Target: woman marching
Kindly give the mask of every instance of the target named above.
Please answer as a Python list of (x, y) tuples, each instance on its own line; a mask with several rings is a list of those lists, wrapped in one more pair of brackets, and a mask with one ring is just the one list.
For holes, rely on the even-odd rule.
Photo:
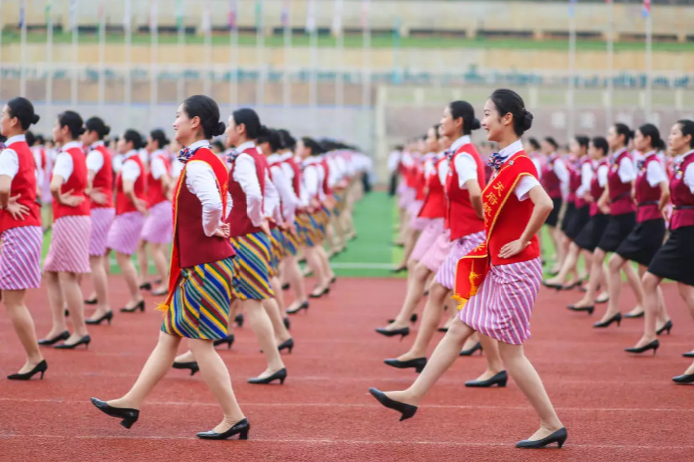
[[(694, 258), (694, 202), (694, 120), (680, 120), (672, 127), (669, 137), (670, 155), (677, 158), (674, 170), (674, 175), (670, 178), (669, 185), (674, 210), (670, 222), (670, 232), (667, 240), (654, 256), (643, 278), (645, 319), (646, 328), (643, 336), (634, 347), (625, 350), (632, 353), (642, 353), (650, 350), (657, 351), (660, 345), (657, 338), (656, 325), (660, 312), (660, 295), (658, 290), (663, 279), (670, 279), (678, 282), (678, 290), (690, 313), (694, 318), (694, 274), (691, 270), (691, 263)], [(674, 383), (687, 384), (694, 383), (694, 363), (682, 375), (673, 378)], [(692, 353), (685, 353), (684, 357), (692, 357)]]
[(166, 312), (157, 344), (132, 388), (121, 398), (106, 402), (95, 398), (90, 399), (96, 407), (107, 415), (122, 419), (121, 425), (129, 429), (138, 419), (141, 406), (158, 382), (165, 376), (173, 361), (182, 338), (186, 338), (199, 364), (204, 379), (223, 411), (223, 421), (210, 431), (198, 433), (199, 439), (227, 439), (238, 434), (240, 439), (247, 439), (250, 425), (236, 401), (227, 367), (214, 349), (213, 341), (226, 336), (232, 290), (234, 252), (228, 240), (229, 226), (224, 223), (227, 201), (227, 173), (225, 165), (210, 150), (208, 139), (224, 132), (224, 124), (219, 121), (219, 110), (217, 104), (207, 96), (191, 96), (178, 108), (174, 127), (177, 139), (185, 147), (178, 156), (185, 165), (174, 194), (174, 242), (169, 283), (169, 296), (162, 307)]
[(25, 140), (25, 134), (29, 127), (39, 121), (39, 116), (35, 114), (32, 103), (25, 98), (19, 97), (10, 100), (3, 108), (0, 120), (0, 131), (7, 139), (5, 147), (0, 154), (0, 297), (6, 306), (15, 331), (26, 353), (26, 362), (18, 372), (7, 377), (11, 380), (30, 380), (35, 374), (40, 373), (42, 378), (48, 366), (38, 346), (33, 320), (25, 304), (26, 289), (40, 288), (41, 278), (41, 255), (43, 236), (41, 221), (40, 206), (37, 202), (37, 180), (34, 170), (33, 154)]
[(147, 200), (149, 213), (142, 228), (141, 238), (137, 249), (140, 281), (139, 288), (147, 290), (152, 288), (151, 283), (146, 280), (149, 266), (147, 248), (149, 248), (160, 282), (159, 287), (154, 287), (151, 293), (156, 296), (166, 295), (168, 290), (165, 283), (168, 276), (167, 248), (172, 238), (172, 207), (170, 198), (173, 185), (171, 177), (171, 168), (164, 149), (169, 143), (162, 129), (157, 129), (150, 132), (147, 142), (146, 148), (150, 155), (149, 163), (150, 167), (147, 176)]
[(524, 355), (522, 345), (529, 336), (529, 318), (540, 286), (542, 270), (537, 234), (553, 207), (552, 201), (536, 178), (537, 170), (525, 153), (519, 137), (532, 126), (532, 114), (525, 109), (523, 101), (514, 91), (501, 89), (495, 91), (485, 105), (483, 123), (488, 139), (499, 144), (500, 152), (489, 159), (497, 172), (482, 193), (486, 235), (486, 241), (458, 262), (455, 287), (456, 295), (463, 305), (458, 317), (437, 347), (422, 373), (408, 390), (384, 393), (372, 387), (369, 391), (381, 404), (402, 413), (401, 421), (415, 415), (417, 406), (435, 383), (455, 361), (466, 339), (476, 331), (498, 340), (501, 357), (509, 372), (534, 408), (541, 420), (541, 428), (527, 440), (516, 443), (519, 448), (540, 448), (556, 442), (561, 448), (567, 437), (567, 433), (557, 416), (538, 374)]
[[(76, 112), (66, 111), (58, 116), (53, 132), (54, 139), (61, 147), (56, 159), (50, 184), (50, 188), (53, 198), (54, 221), (50, 248), (44, 263), (44, 273), (54, 325), (46, 338), (38, 342), (42, 345), (53, 345), (62, 339), (66, 341), (62, 344), (55, 347), (61, 349), (73, 349), (81, 345), (88, 346), (91, 341), (84, 318), (84, 303), (77, 276), (90, 272), (89, 249), (91, 231), (90, 204), (86, 194), (88, 183), (87, 165), (82, 143), (77, 141), (84, 131), (83, 120)], [(65, 310), (66, 305), (75, 330), (71, 336), (66, 327)]]
[(564, 195), (568, 192), (569, 180), (569, 171), (565, 163), (557, 152), (558, 146), (557, 142), (551, 137), (547, 137), (541, 143), (543, 153), (546, 157), (546, 161), (543, 165), (540, 180), (543, 186), (552, 200), (554, 207), (545, 224), (548, 228), (549, 234), (556, 252), (556, 260), (553, 268), (550, 272), (555, 274), (559, 272), (565, 256), (562, 244), (562, 232), (559, 226), (559, 218), (562, 208)]
[(118, 142), (117, 148), (119, 153), (123, 156), (123, 165), (116, 178), (116, 217), (109, 231), (107, 238), (107, 247), (115, 251), (117, 262), (124, 277), (131, 297), (124, 307), (120, 311), (131, 313), (139, 310), (144, 312), (145, 304), (138, 286), (138, 276), (136, 268), (131, 259), (136, 250), (147, 213), (146, 188), (146, 173), (144, 165), (139, 155), (138, 150), (143, 144), (141, 135), (137, 131), (130, 129), (125, 132)]
[(96, 304), (96, 310), (85, 323), (99, 325), (104, 321), (111, 323), (113, 315), (110, 307), (108, 293), (108, 277), (107, 268), (109, 264), (106, 243), (109, 231), (115, 217), (116, 212), (113, 202), (113, 179), (112, 154), (106, 147), (103, 139), (110, 133), (110, 128), (99, 117), (92, 117), (85, 122), (85, 131), (82, 137), (82, 142), (89, 147), (86, 160), (88, 177), (88, 185), (87, 189), (91, 204), (91, 212), (92, 228), (89, 244), (90, 263), (92, 283), (94, 287), (95, 297), (84, 301), (89, 304)]

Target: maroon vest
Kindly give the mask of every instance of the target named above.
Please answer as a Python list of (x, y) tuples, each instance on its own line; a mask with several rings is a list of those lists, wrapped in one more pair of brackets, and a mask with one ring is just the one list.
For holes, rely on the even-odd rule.
[(635, 184), (635, 188), (637, 207), (637, 222), (641, 223), (649, 220), (664, 219), (659, 209), (661, 190), (659, 184), (652, 188), (647, 179), (647, 173), (648, 165), (652, 162), (662, 164), (657, 155), (654, 153), (645, 158), (639, 170)]
[(554, 163), (559, 157), (554, 154), (549, 157), (548, 162), (544, 165), (541, 178), (541, 183), (549, 196), (554, 199), (562, 197), (561, 182), (554, 170)]
[[(582, 196), (575, 193), (581, 185), (583, 180), (582, 177), (583, 168), (585, 164), (589, 164), (591, 162), (590, 157), (586, 156), (581, 160), (579, 161), (576, 167), (572, 172), (572, 181), (570, 189), (574, 192), (575, 196), (575, 205), (576, 209), (578, 209), (589, 205)], [(573, 182), (577, 180), (577, 183)]]
[(297, 197), (300, 197), (301, 179), (301, 170), (299, 166), (292, 156), (282, 162), (290, 166), (294, 173), (292, 180), (292, 186), (295, 193)]
[(593, 201), (590, 205), (590, 215), (591, 217), (602, 213), (599, 208), (597, 204), (598, 200), (602, 195), (604, 191), (604, 186), (600, 186), (598, 175), (599, 169), (604, 165), (608, 165), (608, 160), (604, 158), (596, 165), (591, 183), (590, 192)]
[(632, 199), (632, 182), (623, 183), (619, 175), (619, 167), (623, 159), (628, 159), (629, 162), (634, 162), (628, 150), (625, 149), (617, 158), (610, 162), (610, 169), (608, 175), (609, 196), (610, 204), (610, 214), (614, 216), (636, 212), (636, 207)]
[(675, 207), (670, 223), (671, 230), (674, 230), (681, 227), (694, 226), (694, 195), (684, 181), (684, 174), (690, 164), (694, 163), (694, 153), (689, 153), (675, 169), (675, 173), (670, 180), (670, 187), (672, 202)]
[[(234, 180), (235, 161), (232, 162), (228, 177), (228, 191), (232, 198), (232, 210), (227, 218), (227, 222), (230, 226), (230, 237), (236, 237), (256, 233), (262, 230), (258, 227), (254, 226), (247, 214), (247, 197), (240, 184)], [(265, 179), (268, 166), (266, 158), (258, 152), (256, 147), (251, 147), (242, 152), (252, 157), (255, 162), (257, 177), (261, 191), (261, 196), (265, 196)]]

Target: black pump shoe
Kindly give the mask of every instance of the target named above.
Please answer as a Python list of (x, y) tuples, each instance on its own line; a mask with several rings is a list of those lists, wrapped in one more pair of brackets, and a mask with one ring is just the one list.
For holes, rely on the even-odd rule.
[(467, 350), (462, 350), (459, 355), (460, 356), (472, 356), (476, 351), (480, 351), (480, 356), (481, 356), (483, 352), (483, 348), (480, 342), (477, 342), (473, 347)]
[(465, 383), (465, 387), (478, 388), (488, 388), (496, 385), (499, 387), (506, 387), (507, 382), (508, 378), (507, 372), (505, 370), (498, 373), (492, 377), (486, 380), (474, 381), (469, 381)]
[(234, 334), (230, 334), (223, 338), (214, 341), (213, 344), (216, 347), (225, 344), (227, 344), (227, 348), (230, 349), (235, 340)]
[(280, 384), (283, 384), (287, 377), (287, 370), (288, 369), (284, 368), (265, 378), (252, 378), (248, 380), (248, 384), (269, 384), (276, 380), (280, 380)]
[(414, 368), (417, 373), (421, 373), (425, 367), (427, 363), (427, 357), (422, 357), (406, 361), (401, 361), (397, 359), (388, 359), (384, 360), (385, 364), (395, 368), (401, 369)]
[(655, 355), (660, 345), (659, 344), (659, 340), (657, 339), (644, 346), (637, 348), (633, 347), (624, 349), (626, 352), (639, 354), (648, 351), (652, 349), (653, 350), (653, 354)]
[(309, 306), (309, 305), (308, 301), (301, 303), (296, 309), (292, 310), (288, 310), (285, 312), (289, 315), (292, 315), (297, 314), (302, 310), (306, 310), (307, 313)]
[(289, 330), (291, 327), (291, 323), (289, 317), (285, 317), (284, 319), (283, 317), (283, 323), (286, 329)]
[(95, 305), (98, 303), (98, 299), (95, 297), (96, 298), (89, 299), (85, 299), (84, 302), (85, 305)]
[(588, 312), (590, 316), (591, 315), (593, 314), (594, 310), (594, 306), (582, 307), (577, 307), (574, 305), (569, 305), (566, 307), (570, 310), (578, 312)]
[(152, 289), (152, 285), (150, 282), (146, 282), (138, 286), (140, 290), (144, 290), (151, 291)]
[[(418, 317), (417, 313), (414, 313), (410, 318), (410, 322), (412, 323), (416, 323), (418, 319)], [(395, 322), (395, 319), (390, 319), (389, 318), (388, 323), (392, 323)]]
[(617, 326), (620, 326), (622, 318), (621, 312), (620, 314), (619, 312), (613, 316), (606, 321), (602, 322), (598, 322), (593, 325), (594, 328), (606, 328), (610, 326), (613, 322), (617, 322)]
[(134, 307), (130, 308), (121, 308), (120, 311), (126, 313), (133, 313), (139, 310), (143, 313), (145, 308), (145, 304), (144, 300), (139, 301)]
[(278, 350), (281, 354), (282, 350), (287, 349), (290, 355), (294, 347), (294, 343), (293, 338), (290, 338), (278, 346)]
[(566, 440), (568, 435), (567, 431), (565, 427), (563, 427), (550, 435), (542, 439), (533, 441), (529, 440), (524, 440), (517, 443), (516, 446), (518, 448), (529, 449), (538, 449), (543, 448), (553, 443), (557, 443), (559, 448), (562, 448)]
[(72, 344), (68, 344), (64, 343), (59, 345), (54, 346), (55, 349), (75, 349), (79, 346), (84, 344), (87, 350), (91, 340), (90, 335), (86, 335), (76, 342), (76, 343)]
[(92, 404), (104, 413), (110, 416), (123, 419), (120, 424), (127, 429), (130, 429), (132, 425), (138, 421), (139, 415), (139, 410), (127, 408), (118, 408), (110, 406), (105, 402), (97, 398), (92, 397), (91, 400)]
[(669, 320), (658, 330), (657, 330), (656, 334), (659, 335), (663, 334), (663, 332), (667, 331), (667, 334), (670, 335), (670, 332), (673, 326), (673, 324), (671, 320)]
[(640, 318), (644, 317), (645, 314), (642, 310), (642, 312), (635, 314), (628, 313), (624, 315), (624, 318), (633, 319)]
[(88, 319), (84, 322), (88, 325), (100, 325), (103, 321), (107, 321), (109, 325), (111, 325), (111, 321), (113, 317), (113, 313), (112, 311), (108, 311), (108, 312), (99, 318), (94, 320)]
[(64, 332), (51, 339), (42, 339), (38, 341), (38, 345), (49, 346), (53, 345), (56, 343), (60, 341), (67, 340), (70, 336), (70, 335), (69, 331), (64, 331)]
[(234, 321), (240, 329), (243, 326), (244, 322), (244, 315), (241, 313), (236, 315)]
[(391, 337), (400, 335), (401, 337), (401, 341), (406, 336), (410, 334), (410, 330), (408, 326), (403, 328), (394, 330), (387, 330), (383, 328), (378, 328), (377, 327), (376, 332), (383, 335), (387, 337)]
[(247, 440), (250, 428), (250, 424), (246, 418), (244, 418), (229, 429), (222, 433), (218, 433), (213, 430), (197, 433), (197, 437), (201, 439), (214, 440), (222, 440), (231, 438), (233, 436), (238, 434), (240, 440)]
[(32, 370), (26, 373), (18, 373), (7, 376), (7, 379), (11, 380), (26, 381), (31, 380), (34, 375), (41, 373), (40, 378), (42, 381), (44, 374), (48, 367), (47, 362), (43, 360), (35, 366)]
[(193, 362), (185, 362), (177, 363), (179, 362), (174, 362), (172, 366), (174, 369), (189, 370), (191, 371), (191, 376), (192, 376), (199, 371), (199, 367), (197, 362), (195, 361), (191, 361)]
[(400, 421), (408, 419), (414, 416), (418, 408), (419, 407), (399, 402), (392, 399), (387, 396), (382, 392), (375, 388), (369, 388), (370, 394), (380, 402), (383, 406), (401, 413)]
[(674, 383), (683, 384), (690, 384), (694, 383), (694, 374), (685, 374), (683, 375), (677, 376), (672, 379)]

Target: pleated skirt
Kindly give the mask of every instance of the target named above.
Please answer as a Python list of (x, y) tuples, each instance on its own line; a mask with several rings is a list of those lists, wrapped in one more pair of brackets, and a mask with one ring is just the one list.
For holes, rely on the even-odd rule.
[(470, 252), (476, 247), (485, 241), (485, 231), (476, 233), (459, 238), (452, 242), (449, 252), (436, 274), (435, 281), (450, 290), (454, 290), (456, 269), (459, 260)]
[(0, 237), (1, 242), (0, 259), (0, 290), (23, 290), (41, 287), (41, 265), (43, 234), (41, 226), (25, 226), (5, 230)]
[(421, 261), (425, 254), (432, 248), (439, 236), (443, 235), (444, 229), (444, 218), (437, 218), (435, 219), (428, 219), (428, 224), (421, 233), (412, 251), (410, 258), (417, 261)]
[(149, 210), (149, 214), (144, 223), (141, 234), (141, 239), (147, 242), (158, 244), (168, 244), (172, 242), (173, 230), (173, 214), (171, 201), (164, 201), (152, 206)]
[(125, 214), (117, 215), (109, 231), (107, 238), (107, 247), (113, 250), (126, 255), (131, 255), (135, 253), (146, 217), (138, 211), (123, 213)]
[(44, 263), (44, 271), (54, 272), (87, 273), (91, 271), (89, 259), (89, 247), (91, 231), (91, 216), (64, 216), (54, 221), (49, 251)]
[(234, 259), (234, 275), (233, 294), (235, 298), (242, 300), (263, 300), (273, 298), (274, 294), (269, 283), (270, 274), (271, 242), (268, 235), (261, 231), (253, 234), (231, 238), (231, 243), (236, 255)]
[(102, 256), (106, 255), (107, 247), (107, 238), (110, 228), (113, 223), (115, 216), (115, 208), (96, 208), (91, 210), (92, 231), (91, 232), (89, 244), (89, 256)]
[(450, 240), (450, 230), (446, 230), (442, 233), (441, 233), (434, 243), (425, 254), (420, 262), (428, 268), (432, 272), (436, 273), (444, 262), (450, 251), (452, 244)]

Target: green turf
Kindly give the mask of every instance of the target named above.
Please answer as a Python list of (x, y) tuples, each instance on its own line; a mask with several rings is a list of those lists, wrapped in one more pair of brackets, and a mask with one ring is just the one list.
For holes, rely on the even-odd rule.
[[(399, 42), (401, 48), (480, 48), (546, 50), (568, 50), (568, 39), (555, 39), (541, 40), (510, 38), (489, 39), (485, 38), (466, 39), (462, 38), (428, 37), (400, 37)], [(656, 42), (652, 44), (653, 51), (694, 51), (694, 42), (679, 43)], [(371, 38), (371, 48), (393, 48), (394, 40), (392, 34), (374, 34)], [(606, 43), (598, 40), (577, 40), (576, 45), (577, 50), (596, 51), (606, 50)], [(644, 50), (645, 44), (641, 42), (615, 42), (614, 47), (615, 51), (632, 50)], [(10, 30), (2, 32), (2, 45), (21, 42), (19, 31)], [(358, 48), (363, 47), (362, 35), (344, 36), (344, 48)], [(276, 48), (284, 46), (284, 37), (272, 35), (264, 38), (265, 47)], [(44, 32), (31, 32), (27, 34), (27, 43), (45, 43), (48, 35)], [(297, 35), (292, 37), (292, 47), (309, 47), (311, 38), (307, 35)], [(240, 34), (238, 38), (239, 46), (255, 46), (257, 38), (254, 34)], [(228, 46), (230, 42), (229, 34), (217, 33), (212, 36), (212, 45)], [(72, 33), (55, 32), (52, 41), (57, 44), (72, 42)], [(133, 34), (132, 43), (136, 45), (146, 45), (151, 43), (151, 36), (147, 34)], [(178, 36), (174, 34), (160, 34), (157, 41), (161, 44), (178, 44)], [(317, 41), (319, 47), (336, 47), (336, 39), (331, 36), (320, 36)], [(79, 43), (98, 43), (98, 35), (94, 33), (83, 33), (79, 35)], [(184, 44), (203, 44), (205, 40), (202, 35), (186, 35)], [(106, 35), (106, 43), (124, 43), (124, 35), (110, 33)]]

